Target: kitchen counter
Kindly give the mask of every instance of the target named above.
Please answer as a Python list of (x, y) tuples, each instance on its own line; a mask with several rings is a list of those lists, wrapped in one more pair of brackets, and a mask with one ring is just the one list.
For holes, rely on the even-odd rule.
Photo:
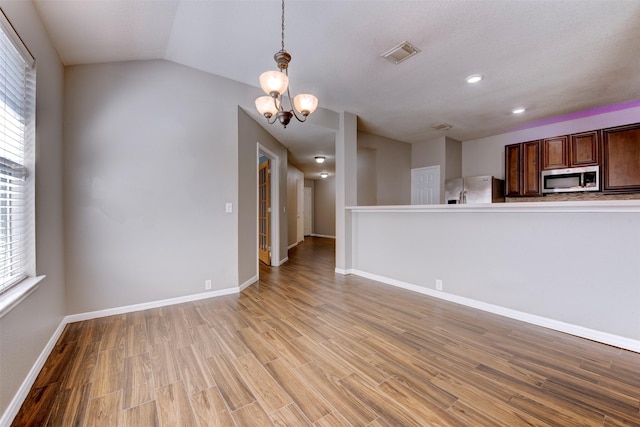
[(353, 212), (515, 212), (628, 212), (640, 212), (640, 200), (590, 200), (585, 201), (533, 202), (522, 203), (518, 202), (514, 203), (472, 204), (456, 205), (458, 204), (418, 205), (369, 206), (350, 206), (345, 208)]
[[(640, 351), (640, 214), (640, 200), (613, 200), (609, 201), (586, 201), (404, 206), (353, 206), (346, 208), (351, 262), (345, 271), (396, 286), (635, 351)], [(436, 281), (443, 284), (443, 290), (436, 289)]]

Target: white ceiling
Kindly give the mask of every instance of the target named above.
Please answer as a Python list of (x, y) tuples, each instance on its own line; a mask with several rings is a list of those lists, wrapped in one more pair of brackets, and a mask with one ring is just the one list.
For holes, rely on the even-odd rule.
[[(361, 130), (411, 143), (430, 140), (445, 135), (462, 141), (504, 132), (534, 121), (618, 103), (640, 100), (640, 0), (471, 0), (377, 1), (287, 0), (285, 47), (293, 56), (289, 71), (292, 93), (309, 92), (317, 95), (324, 109), (357, 113)], [(128, 60), (162, 58), (255, 86), (257, 96), (262, 95), (256, 80), (261, 72), (276, 68), (272, 56), (280, 47), (280, 0), (33, 0), (64, 65)], [(292, 161), (308, 174), (332, 167), (334, 131), (311, 123), (292, 123), (285, 131), (277, 125), (264, 126), (290, 149)], [(396, 66), (379, 55), (406, 39), (422, 50), (418, 55)], [(326, 153), (331, 159), (323, 168), (313, 166), (313, 155)], [(475, 86), (467, 84), (464, 77), (479, 72), (486, 78)], [(431, 124), (446, 122), (454, 127), (447, 131), (433, 130)], [(525, 106), (528, 112), (518, 117), (509, 113), (515, 106)], [(262, 123), (256, 111), (249, 111)]]

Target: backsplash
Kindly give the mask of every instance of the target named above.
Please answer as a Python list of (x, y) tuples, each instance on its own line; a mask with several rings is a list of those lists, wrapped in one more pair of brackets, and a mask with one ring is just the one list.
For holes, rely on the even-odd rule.
[(505, 201), (508, 202), (549, 202), (572, 201), (610, 200), (640, 200), (640, 193), (618, 194), (588, 193), (555, 193), (537, 197), (507, 197)]

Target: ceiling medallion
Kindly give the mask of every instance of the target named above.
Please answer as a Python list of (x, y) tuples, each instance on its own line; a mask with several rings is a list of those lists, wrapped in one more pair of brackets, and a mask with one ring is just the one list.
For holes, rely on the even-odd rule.
[[(318, 100), (316, 96), (309, 94), (300, 94), (291, 99), (288, 81), (288, 65), (292, 58), (290, 54), (284, 49), (284, 0), (282, 0), (281, 41), (281, 50), (277, 52), (274, 56), (279, 71), (268, 71), (261, 74), (259, 78), (261, 88), (268, 95), (259, 97), (255, 101), (256, 109), (266, 118), (268, 123), (272, 124), (278, 121), (286, 128), (293, 116), (300, 122), (304, 122), (308, 116), (316, 110), (318, 104)], [(285, 97), (290, 108), (287, 110), (284, 109), (284, 103)], [(299, 117), (296, 110), (303, 116)]]

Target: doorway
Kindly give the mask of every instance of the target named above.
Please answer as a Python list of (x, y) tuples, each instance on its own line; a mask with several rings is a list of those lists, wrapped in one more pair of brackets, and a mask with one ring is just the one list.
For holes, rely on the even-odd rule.
[[(279, 185), (280, 157), (258, 142), (256, 154), (256, 214), (257, 229), (256, 236), (256, 243), (257, 249), (256, 264), (258, 272), (260, 262), (266, 265), (277, 267), (282, 263), (280, 252), (280, 218)], [(268, 167), (261, 171), (261, 166), (268, 161)], [(261, 186), (261, 180), (265, 181)]]
[(258, 257), (260, 261), (267, 265), (271, 266), (271, 228), (270, 224), (271, 210), (271, 184), (270, 180), (271, 168), (271, 162), (269, 158), (265, 156), (260, 156), (259, 160), (258, 183)]
[(411, 169), (411, 205), (421, 205), (440, 204), (440, 165), (435, 166)]

